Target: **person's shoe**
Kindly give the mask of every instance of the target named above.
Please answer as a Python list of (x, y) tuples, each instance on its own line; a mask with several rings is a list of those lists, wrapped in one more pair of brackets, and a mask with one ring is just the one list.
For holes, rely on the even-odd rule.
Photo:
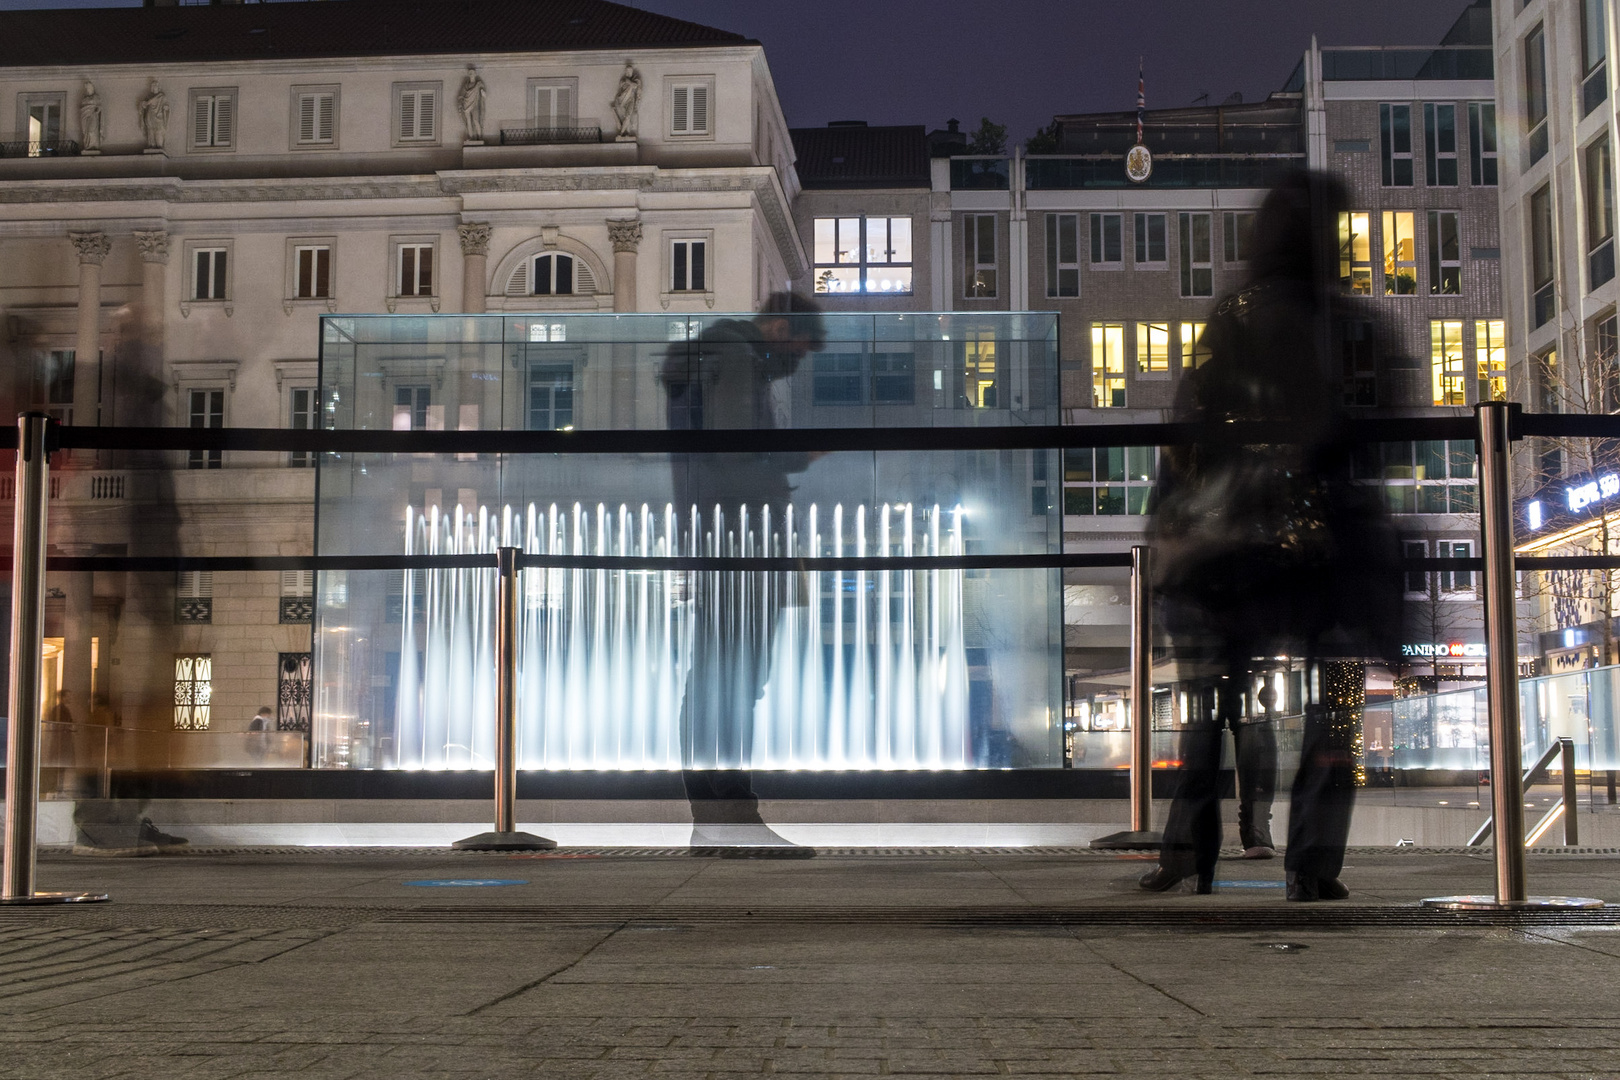
[(1156, 892), (1166, 892), (1177, 887), (1189, 878), (1196, 877), (1194, 891), (1198, 894), (1207, 895), (1212, 893), (1213, 881), (1213, 874), (1188, 874), (1175, 871), (1160, 866), (1139, 879), (1138, 886), (1144, 890)]
[(157, 844), (142, 837), (140, 827), (128, 825), (80, 825), (76, 831), (76, 836), (72, 851), (74, 855), (90, 857), (144, 857), (157, 855), (161, 850)]
[(1343, 900), (1349, 898), (1349, 890), (1337, 878), (1316, 878), (1319, 897), (1323, 900)]
[(1276, 849), (1268, 845), (1256, 845), (1245, 848), (1240, 858), (1248, 860), (1262, 860), (1275, 858), (1277, 854)]
[(150, 818), (142, 818), (139, 827), (138, 837), (141, 841), (153, 844), (160, 849), (169, 849), (187, 846), (190, 842), (187, 838), (162, 832), (153, 823)]

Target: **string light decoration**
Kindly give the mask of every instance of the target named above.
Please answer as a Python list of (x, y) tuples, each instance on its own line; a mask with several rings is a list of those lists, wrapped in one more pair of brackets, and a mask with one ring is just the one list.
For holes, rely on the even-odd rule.
[(1364, 738), (1362, 721), (1366, 697), (1366, 668), (1364, 663), (1349, 661), (1337, 661), (1322, 663), (1323, 703), (1327, 710), (1335, 744), (1349, 747), (1353, 756), (1353, 771), (1355, 787), (1365, 787), (1367, 781)]

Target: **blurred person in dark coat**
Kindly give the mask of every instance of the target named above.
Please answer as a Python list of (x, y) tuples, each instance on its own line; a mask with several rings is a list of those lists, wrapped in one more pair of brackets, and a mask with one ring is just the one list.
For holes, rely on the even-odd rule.
[[(1206, 426), (1193, 445), (1166, 449), (1151, 531), (1156, 550), (1156, 589), (1179, 656), (1199, 659), (1217, 673), (1183, 732), (1177, 792), (1166, 825), (1159, 867), (1140, 881), (1143, 888), (1162, 892), (1195, 875), (1198, 892), (1210, 891), (1220, 843), (1219, 771), (1222, 727), (1238, 725), (1240, 705), (1257, 675), (1282, 656), (1306, 658), (1302, 761), (1293, 784), (1286, 861), (1289, 900), (1341, 899), (1348, 892), (1339, 881), (1354, 792), (1354, 712), (1333, 706), (1324, 670), (1336, 670), (1330, 659), (1387, 656), (1396, 651), (1402, 594), (1398, 542), (1374, 488), (1353, 483), (1331, 345), (1353, 311), (1338, 294), (1333, 233), (1346, 196), (1336, 179), (1301, 171), (1271, 191), (1256, 218), (1250, 282), (1217, 305), (1205, 331), (1211, 359), (1182, 380), (1176, 418)], [(1225, 424), (1246, 421), (1286, 421), (1294, 432), (1287, 444), (1241, 445), (1220, 433)], [(1275, 751), (1246, 754), (1239, 734), (1239, 773), (1275, 767)]]
[[(694, 846), (737, 844), (784, 846), (786, 842), (763, 825), (751, 783), (753, 712), (769, 678), (777, 618), (789, 599), (784, 575), (769, 573), (701, 572), (689, 576), (695, 594), (693, 651), (680, 720), (684, 785), (694, 814)], [(672, 346), (661, 370), (670, 429), (770, 430), (779, 427), (774, 386), (795, 374), (805, 354), (823, 348), (826, 334), (819, 304), (790, 292), (768, 296), (759, 314), (751, 320), (726, 319), (710, 325), (694, 344)], [(700, 535), (691, 539), (696, 554), (742, 554), (740, 534), (735, 552), (726, 549), (726, 533), (740, 532), (746, 507), (748, 529), (764, 541), (763, 509), (769, 507), (774, 530), (780, 528), (794, 489), (788, 477), (803, 471), (818, 454), (776, 453), (672, 456), (674, 504), (681, 529), (691, 529), (696, 509)], [(713, 533), (713, 551), (702, 546), (704, 533)]]

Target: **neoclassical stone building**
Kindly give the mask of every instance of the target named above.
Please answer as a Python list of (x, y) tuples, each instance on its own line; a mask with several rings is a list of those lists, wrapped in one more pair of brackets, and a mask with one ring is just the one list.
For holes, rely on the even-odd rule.
[[(13, 126), (0, 142), (0, 393), (9, 409), (44, 407), (71, 424), (296, 427), (317, 424), (318, 315), (336, 312), (634, 311), (678, 314), (744, 310), (810, 271), (790, 210), (797, 193), (792, 147), (761, 45), (738, 35), (597, 0), (343, 0), (334, 3), (0, 12), (0, 115)], [(181, 576), (53, 575), (47, 693), (77, 720), (87, 712), (150, 730), (178, 725), (240, 732), (261, 705), (276, 709), (283, 727), (299, 722), (299, 659), (309, 653), (308, 575), (225, 574)], [(165, 471), (127, 455), (78, 456), (58, 476), (52, 534), (63, 554), (289, 554), (309, 551), (313, 472), (300, 456), (176, 454)], [(397, 388), (396, 425), (456, 427), (464, 418), (430, 381)], [(209, 658), (209, 711), (182, 716), (166, 655)]]

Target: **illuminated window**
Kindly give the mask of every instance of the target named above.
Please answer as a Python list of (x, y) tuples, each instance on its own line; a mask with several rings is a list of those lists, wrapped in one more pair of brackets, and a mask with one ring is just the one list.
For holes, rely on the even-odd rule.
[(1224, 262), (1229, 264), (1247, 262), (1251, 257), (1255, 214), (1251, 212), (1225, 212), (1223, 216), (1223, 250)]
[(1451, 211), (1430, 211), (1427, 215), (1428, 235), (1429, 293), (1436, 295), (1459, 295), (1461, 291), (1461, 274), (1459, 214)]
[(1382, 213), (1385, 295), (1411, 295), (1416, 293), (1416, 273), (1414, 223), (1415, 213), (1404, 211), (1386, 211)]
[(1051, 297), (1077, 297), (1079, 292), (1078, 225), (1079, 217), (1075, 214), (1047, 214), (1046, 219), (1046, 296)]
[(1170, 323), (1142, 323), (1138, 322), (1136, 326), (1137, 350), (1137, 367), (1140, 372), (1169, 373)]
[(1477, 401), (1507, 401), (1505, 336), (1505, 322), (1501, 320), (1476, 320), (1475, 326)]
[(1179, 220), (1181, 295), (1187, 297), (1211, 296), (1213, 292), (1211, 215), (1207, 213), (1180, 213)]
[(1413, 182), (1413, 172), (1411, 126), (1411, 106), (1404, 104), (1381, 104), (1380, 109), (1382, 176), (1383, 186), (1411, 186)]
[(1095, 213), (1090, 215), (1090, 234), (1091, 254), (1090, 261), (1092, 265), (1119, 265), (1122, 261), (1122, 214), (1099, 214)]
[(1138, 213), (1134, 215), (1135, 261), (1138, 265), (1161, 264), (1167, 263), (1167, 234), (1166, 215), (1159, 213)]
[(1180, 327), (1180, 351), (1182, 367), (1186, 369), (1199, 367), (1210, 358), (1211, 352), (1204, 339), (1206, 324), (1202, 322), (1181, 322)]
[(1124, 325), (1120, 323), (1093, 323), (1091, 329), (1092, 345), (1091, 354), (1094, 392), (1094, 407), (1124, 407), (1126, 403), (1124, 358)]
[(998, 389), (997, 346), (993, 331), (974, 332), (970, 331), (965, 342), (965, 393), (969, 407), (995, 408), (1001, 405)]
[(1340, 279), (1343, 292), (1359, 295), (1370, 295), (1372, 291), (1372, 261), (1370, 235), (1370, 214), (1362, 212), (1351, 212), (1339, 214)]
[(858, 293), (909, 294), (912, 290), (912, 219), (908, 217), (852, 217), (816, 218), (814, 224), (815, 292), (823, 294), (853, 294)]
[(182, 654), (175, 657), (174, 696), (174, 728), (178, 730), (208, 730), (211, 717), (211, 654)]
[(49, 156), (62, 151), (62, 120), (64, 113), (65, 95), (60, 93), (31, 93), (19, 95), (19, 111), (22, 115), (27, 157)]
[(1458, 181), (1456, 114), (1456, 105), (1427, 103), (1423, 106), (1424, 116), (1426, 159), (1426, 182), (1428, 186), (1456, 186)]
[(1498, 182), (1496, 110), (1495, 103), (1485, 102), (1469, 103), (1470, 177), (1473, 186), (1496, 186)]
[(1431, 363), (1433, 386), (1433, 404), (1438, 405), (1466, 405), (1463, 345), (1463, 322), (1459, 320), (1431, 320)]
[(1151, 496), (1157, 476), (1158, 452), (1156, 447), (1066, 449), (1063, 454), (1064, 472), (1064, 514), (1086, 516), (1141, 515), (1151, 512)]
[(996, 242), (996, 216), (992, 214), (969, 214), (964, 217), (963, 276), (965, 297), (995, 297), (997, 293)]

